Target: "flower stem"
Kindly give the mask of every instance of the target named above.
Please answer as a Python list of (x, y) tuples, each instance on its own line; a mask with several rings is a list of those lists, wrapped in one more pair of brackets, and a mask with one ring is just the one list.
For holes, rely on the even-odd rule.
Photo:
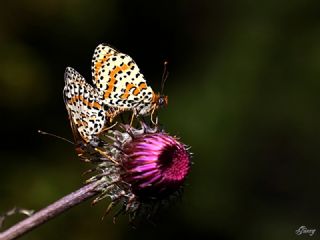
[(98, 184), (99, 186), (99, 181), (97, 181), (86, 185), (76, 191), (73, 192), (64, 197), (50, 205), (39, 211), (27, 218), (19, 222), (5, 231), (0, 233), (0, 240), (8, 240), (15, 239), (21, 236), (44, 223), (53, 218), (57, 216), (68, 209), (84, 201), (93, 196), (98, 194), (98, 191), (95, 190)]

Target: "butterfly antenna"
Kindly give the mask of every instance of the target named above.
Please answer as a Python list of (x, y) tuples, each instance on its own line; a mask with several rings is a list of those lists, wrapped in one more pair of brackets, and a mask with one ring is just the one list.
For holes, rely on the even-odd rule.
[(167, 67), (168, 63), (167, 61), (164, 61), (164, 67), (162, 76), (161, 85), (161, 90), (160, 94), (162, 95), (164, 90), (164, 86), (166, 81), (168, 77), (169, 72), (168, 71)]
[(38, 130), (38, 133), (43, 135), (47, 135), (60, 139), (69, 143), (73, 145), (75, 144), (75, 143), (67, 139), (57, 135), (51, 133), (45, 132), (41, 130)]

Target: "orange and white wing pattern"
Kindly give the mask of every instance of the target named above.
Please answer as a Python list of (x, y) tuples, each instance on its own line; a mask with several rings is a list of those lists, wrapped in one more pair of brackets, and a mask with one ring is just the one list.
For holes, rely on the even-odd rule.
[(144, 77), (137, 65), (131, 57), (116, 50), (105, 44), (101, 44), (95, 49), (92, 61), (92, 73), (93, 81), (102, 99), (103, 103), (110, 107), (126, 110), (131, 110), (136, 114), (143, 115), (148, 114), (151, 110), (154, 93), (150, 86), (148, 86)]
[(104, 126), (105, 122), (105, 110), (102, 102), (96, 89), (95, 89), (89, 84), (85, 80), (77, 71), (70, 67), (67, 67), (64, 74), (65, 81), (65, 85), (63, 93), (64, 95), (64, 99), (71, 123), (73, 129), (76, 129), (82, 138), (85, 142), (89, 142), (101, 131)]

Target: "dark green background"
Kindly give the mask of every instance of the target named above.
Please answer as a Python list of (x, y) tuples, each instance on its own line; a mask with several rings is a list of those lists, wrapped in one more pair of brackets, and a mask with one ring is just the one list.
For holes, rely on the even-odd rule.
[[(168, 60), (170, 75), (165, 87), (165, 93), (169, 95), (169, 107), (160, 111), (160, 119), (168, 132), (180, 136), (182, 141), (192, 147), (194, 165), (190, 174), (182, 201), (160, 215), (154, 226), (146, 225), (134, 230), (128, 225), (127, 217), (121, 217), (115, 226), (110, 215), (101, 223), (100, 218), (109, 202), (105, 201), (92, 208), (87, 201), (21, 238), (34, 240), (43, 239), (172, 239), (189, 237), (193, 239), (302, 239), (308, 236), (296, 236), (295, 230), (302, 225), (318, 230), (313, 239), (319, 238), (320, 226), (319, 162), (320, 158), (320, 105), (319, 101), (320, 79), (320, 5), (317, 0), (265, 1), (244, 0), (228, 1), (123, 1), (116, 0), (102, 1), (53, 1), (30, 0), (26, 1), (3, 1), (0, 8), (0, 85), (1, 139), (0, 212), (15, 206), (39, 209), (80, 187), (85, 178), (80, 175), (90, 166), (78, 161), (72, 145), (54, 138), (38, 135), (36, 130), (41, 129), (71, 139), (72, 137), (62, 96), (64, 68), (71, 65), (90, 81), (90, 67), (93, 50), (100, 42), (108, 43), (134, 58), (153, 89), (159, 90), (164, 60)], [(6, 223), (6, 227), (21, 218), (11, 218)]]

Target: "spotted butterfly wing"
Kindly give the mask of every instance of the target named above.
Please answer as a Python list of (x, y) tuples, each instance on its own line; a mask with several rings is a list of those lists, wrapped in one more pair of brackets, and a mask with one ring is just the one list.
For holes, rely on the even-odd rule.
[(95, 49), (92, 61), (92, 73), (93, 81), (97, 88), (102, 98), (102, 102), (108, 106), (115, 109), (126, 110), (131, 110), (136, 114), (144, 115), (150, 112), (153, 103), (154, 93), (150, 86), (146, 85), (146, 80), (136, 64), (131, 57), (116, 50), (105, 44), (101, 44)]
[(64, 100), (68, 111), (71, 124), (76, 136), (78, 132), (82, 138), (85, 142), (89, 142), (101, 131), (104, 126), (105, 122), (105, 111), (103, 107), (103, 104), (96, 89), (95, 89), (89, 84), (85, 80), (77, 71), (70, 67), (67, 67), (65, 73), (65, 85), (63, 93), (64, 93)]

